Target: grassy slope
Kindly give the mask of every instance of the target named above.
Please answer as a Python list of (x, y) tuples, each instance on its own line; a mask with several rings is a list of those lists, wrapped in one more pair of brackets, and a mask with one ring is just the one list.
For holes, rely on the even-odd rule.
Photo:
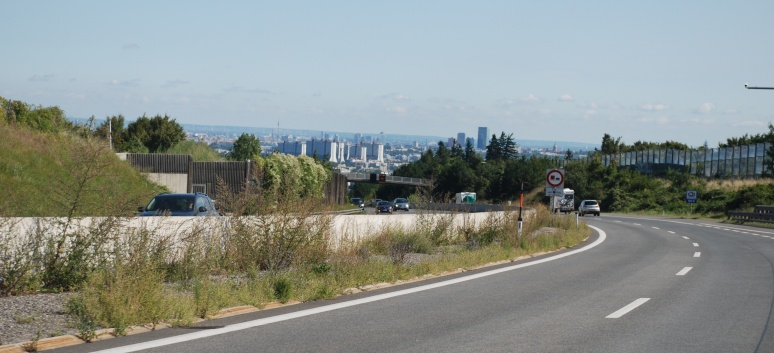
[(0, 125), (0, 183), (4, 194), (0, 201), (0, 216), (67, 216), (70, 212), (74, 216), (97, 215), (101, 216), (134, 214), (138, 206), (145, 204), (156, 193), (163, 191), (162, 187), (149, 182), (133, 168), (119, 159), (104, 144), (62, 134), (42, 133), (6, 125)]

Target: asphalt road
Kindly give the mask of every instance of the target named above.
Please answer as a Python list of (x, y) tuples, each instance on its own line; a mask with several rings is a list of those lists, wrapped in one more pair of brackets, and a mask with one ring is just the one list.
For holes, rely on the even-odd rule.
[(774, 230), (724, 225), (703, 221), (615, 216), (604, 214), (600, 217), (581, 218), (598, 230), (586, 243), (576, 248), (517, 263), (325, 301), (296, 305), (207, 322), (205, 329), (170, 329), (60, 349), (52, 352), (83, 352), (107, 349), (112, 352), (136, 351), (149, 352), (521, 352), (774, 352), (774, 330), (769, 330), (774, 294)]

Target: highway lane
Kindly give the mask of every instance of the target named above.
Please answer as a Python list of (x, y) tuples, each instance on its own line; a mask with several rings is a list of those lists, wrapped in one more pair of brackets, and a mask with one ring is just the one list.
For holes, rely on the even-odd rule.
[[(582, 218), (601, 231), (588, 242), (599, 242), (593, 248), (549, 261), (553, 254), (531, 261), (546, 261), (521, 268), (529, 262), (497, 267), (498, 273), (486, 275), (491, 268), (421, 283), (399, 286), (322, 302), (309, 303), (208, 322), (210, 329), (171, 329), (62, 349), (57, 351), (85, 352), (115, 347), (112, 351), (131, 351), (119, 346), (143, 341), (143, 352), (235, 352), (258, 351), (327, 352), (464, 352), (477, 351), (510, 352), (514, 351), (547, 352), (774, 352), (774, 336), (768, 328), (774, 297), (774, 232), (739, 226), (726, 227), (703, 221), (614, 216)], [(461, 282), (418, 291), (429, 284), (439, 285), (450, 279)], [(280, 315), (296, 315), (310, 313), (302, 317), (286, 319)], [(175, 338), (182, 342), (166, 345), (159, 344)], [(470, 274), (481, 277), (466, 280)], [(354, 299), (363, 303), (350, 305)]]

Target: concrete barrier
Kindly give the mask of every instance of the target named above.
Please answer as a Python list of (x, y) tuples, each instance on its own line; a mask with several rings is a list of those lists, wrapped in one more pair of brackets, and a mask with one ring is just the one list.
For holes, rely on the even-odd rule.
[[(3, 248), (0, 255), (29, 252), (29, 244), (45, 244), (45, 242), (31, 242), (32, 239), (58, 240), (63, 238), (67, 242), (75, 241), (77, 235), (88, 234), (99, 243), (94, 246), (102, 250), (109, 251), (127, 241), (140, 238), (150, 242), (164, 242), (170, 250), (170, 256), (176, 257), (184, 250), (186, 241), (191, 238), (204, 239), (215, 242), (226, 242), (231, 232), (231, 224), (235, 220), (229, 217), (139, 217), (119, 218), (89, 217), (69, 220), (65, 218), (0, 218), (0, 244)], [(449, 237), (453, 238), (466, 232), (478, 230), (489, 222), (501, 222), (509, 217), (518, 218), (518, 212), (506, 211), (471, 213), (434, 213), (417, 211), (411, 213), (336, 215), (331, 215), (330, 228), (327, 235), (332, 249), (354, 245), (388, 230), (409, 232), (427, 230), (437, 230), (441, 227)], [(531, 211), (525, 211), (523, 219), (528, 219)], [(272, 224), (263, 218), (263, 224)]]

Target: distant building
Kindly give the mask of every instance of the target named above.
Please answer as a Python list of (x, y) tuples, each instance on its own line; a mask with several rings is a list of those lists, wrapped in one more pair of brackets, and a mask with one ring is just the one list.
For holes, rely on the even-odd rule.
[(357, 161), (371, 161), (380, 163), (384, 163), (384, 145), (379, 143), (374, 142), (372, 143), (360, 143), (353, 145), (347, 147), (346, 160)]
[(304, 155), (312, 157), (316, 154), (319, 159), (328, 161), (332, 163), (337, 163), (344, 159), (344, 145), (333, 141), (313, 139), (305, 142), (297, 141), (284, 141), (278, 144), (277, 149), (280, 153), (288, 154), (297, 156)]
[(465, 141), (465, 144), (461, 147), (465, 148), (466, 147), (468, 142), (474, 147), (476, 146), (475, 143), (475, 139), (471, 137), (467, 137)]
[(478, 143), (476, 147), (481, 150), (487, 149), (486, 148), (486, 146), (488, 142), (488, 128), (486, 127), (479, 127), (478, 130)]
[(462, 146), (463, 148), (466, 140), (466, 136), (464, 132), (459, 132), (457, 135), (456, 143), (460, 145)]

